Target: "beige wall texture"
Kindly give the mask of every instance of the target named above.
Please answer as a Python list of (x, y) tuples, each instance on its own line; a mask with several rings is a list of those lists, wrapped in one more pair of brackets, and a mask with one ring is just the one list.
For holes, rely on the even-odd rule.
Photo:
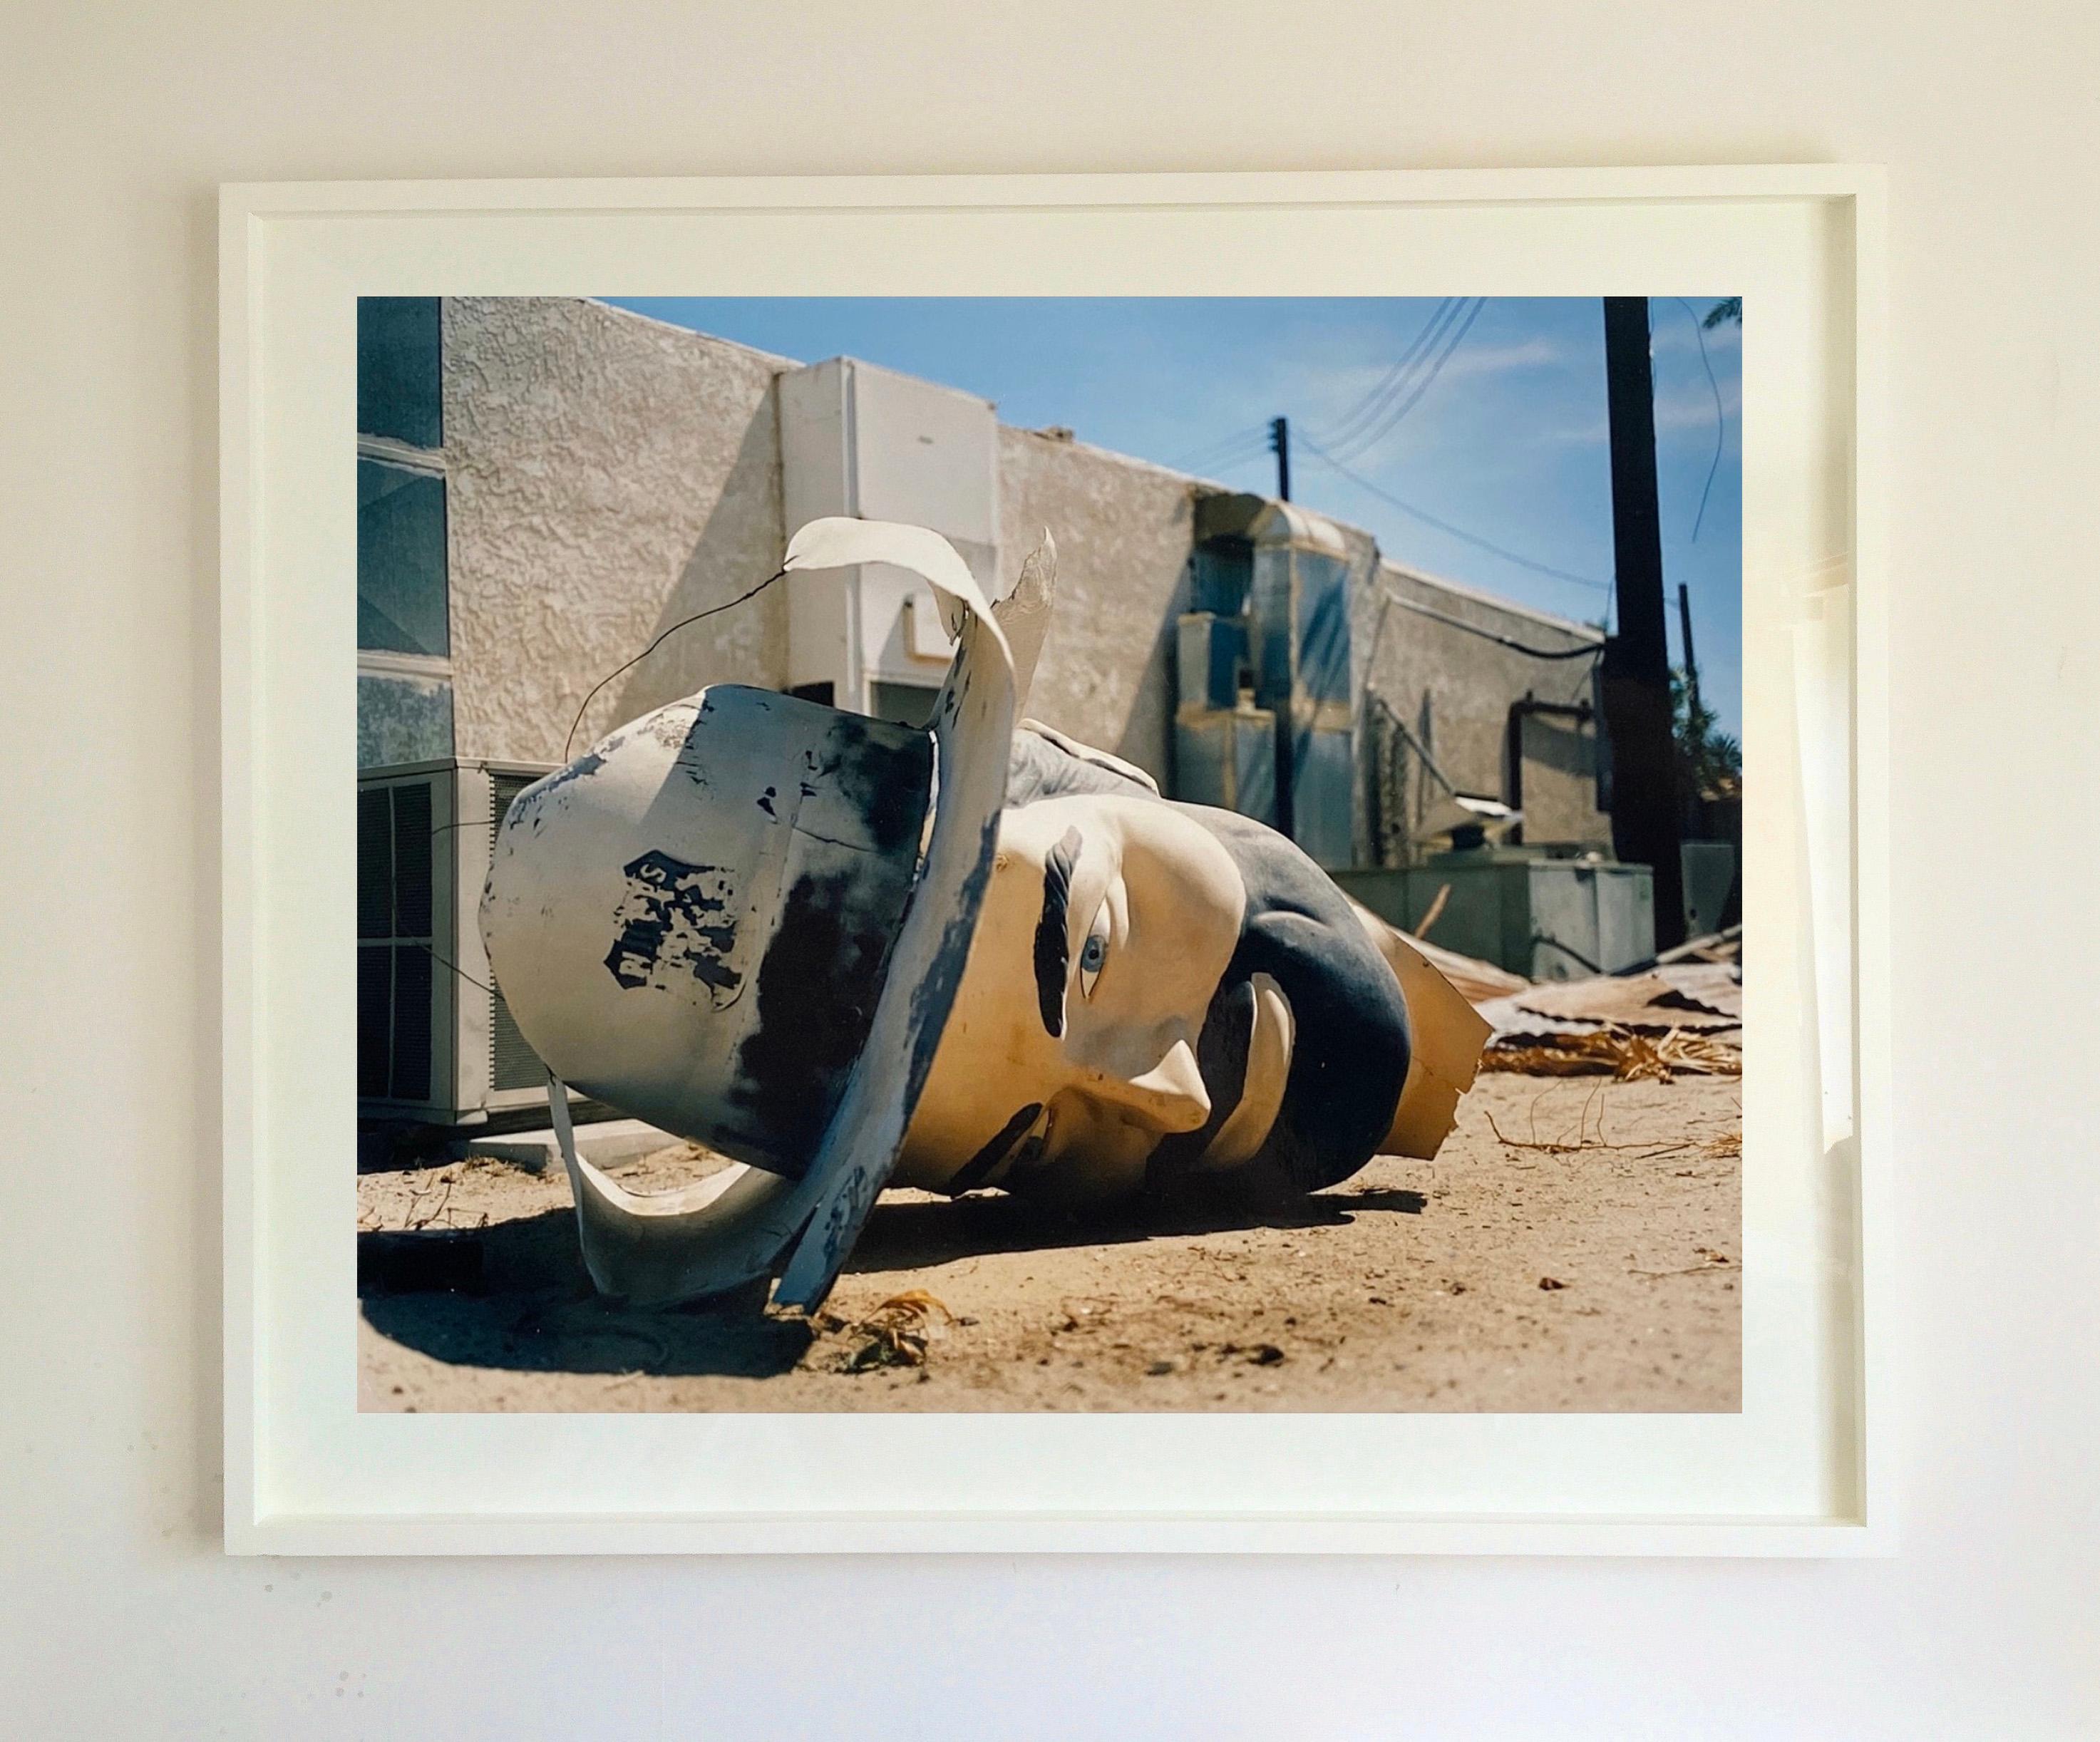
[[(2100, 345), (2088, 314), (2100, 256), (2096, 18), (2087, 1), (1794, 0), (1713, 8), (1519, 0), (1510, 5), (814, 0), (797, 7), (449, 3), (116, 5), (9, 0), (0, 10), (1, 714), (10, 743), (0, 855), (7, 1215), (0, 1226), (0, 1733), (11, 1737), (589, 1739), (801, 1736), (2071, 1738), (2100, 1732), (2093, 1590), (2100, 1587), (2100, 1182), (2080, 1012), (2100, 975), (2090, 886), (2100, 814), (2076, 797), (2099, 786)], [(220, 1555), (215, 183), (231, 179), (771, 172), (1488, 165), (1849, 159), (1889, 165), (1894, 886), (1862, 895), (1894, 933), (1896, 1202), (1890, 1223), (1901, 1552), (1873, 1562), (979, 1559), (231, 1561)]]
[(1192, 483), (1186, 476), (1074, 442), (1004, 427), (1000, 432), (1003, 586), (1010, 586), (1044, 527), (1057, 536), (1058, 548), (1057, 605), (1028, 700), (1028, 714), (1060, 730), (1132, 761), (1164, 781), (1170, 768), (1176, 621), (1185, 604), (1193, 518)]
[[(718, 343), (590, 301), (536, 298), (448, 298), (443, 305), (444, 417), (457, 750), (460, 755), (554, 761), (585, 694), (674, 623), (758, 584), (776, 568), (784, 548), (774, 375), (783, 363), (741, 346)], [(787, 598), (777, 588), (670, 641), (596, 699), (577, 739), (585, 744), (611, 726), (714, 681), (786, 685)]]
[[(1352, 639), (1360, 685), (1382, 697), (1427, 748), (1453, 785), (1475, 795), (1505, 795), (1510, 705), (1527, 697), (1552, 704), (1592, 701), (1590, 656), (1542, 661), (1393, 602), (1402, 599), (1519, 643), (1548, 652), (1595, 646), (1595, 636), (1388, 562), (1381, 565), (1375, 585), (1358, 588), (1352, 602)], [(1576, 843), (1609, 849), (1612, 819), (1596, 808), (1598, 747), (1595, 723), (1542, 712), (1528, 715), (1522, 727), (1524, 838), (1532, 843)], [(1399, 799), (1411, 824), (1421, 822), (1444, 793), (1409, 756)], [(1365, 708), (1365, 732), (1378, 734), (1375, 706)]]

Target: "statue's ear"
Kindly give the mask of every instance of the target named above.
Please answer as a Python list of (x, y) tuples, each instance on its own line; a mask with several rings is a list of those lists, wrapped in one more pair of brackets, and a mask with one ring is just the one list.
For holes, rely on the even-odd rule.
[(1012, 650), (1016, 687), (1016, 712), (1024, 704), (1048, 628), (1055, 589), (1057, 556), (1055, 541), (1047, 527), (1037, 548), (1026, 558), (1012, 590), (990, 607)]

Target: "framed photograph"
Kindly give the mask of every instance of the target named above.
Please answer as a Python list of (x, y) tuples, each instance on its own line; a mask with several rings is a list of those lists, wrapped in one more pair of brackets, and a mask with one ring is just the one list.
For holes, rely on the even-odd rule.
[(1883, 1331), (1888, 1184), (1880, 178), (1869, 170), (1810, 168), (237, 186), (221, 204), (227, 1546), (240, 1554), (955, 1550), (1856, 1555), (1893, 1546)]

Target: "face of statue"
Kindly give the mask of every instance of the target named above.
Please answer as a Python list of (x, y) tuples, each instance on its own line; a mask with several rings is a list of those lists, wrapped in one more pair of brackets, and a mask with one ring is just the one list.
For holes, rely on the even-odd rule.
[(997, 858), (962, 984), (908, 1137), (898, 1180), (957, 1188), (1034, 1178), (1079, 1197), (1134, 1188), (1162, 1138), (1201, 1131), (1214, 1107), (1197, 1055), (1209, 1007), (1240, 939), (1246, 893), (1230, 854), (1205, 830), (1158, 800), (1083, 795), (1046, 800), (1003, 814)]
[(1065, 1200), (1114, 1196), (1169, 1175), (1227, 1172), (1259, 1162), (1295, 1190), (1331, 1182), (1367, 1160), (1390, 1119), (1408, 1068), (1405, 1016), (1396, 984), (1331, 882), (1290, 842), (1246, 818), (1157, 799), (1088, 792), (1042, 799), (1004, 812), (996, 863), (960, 990), (901, 1156), (896, 1182), (956, 1192), (986, 1184)]

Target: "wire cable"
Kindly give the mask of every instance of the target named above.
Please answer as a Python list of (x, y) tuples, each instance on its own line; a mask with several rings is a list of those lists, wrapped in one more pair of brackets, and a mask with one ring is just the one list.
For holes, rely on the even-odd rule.
[(1410, 392), (1374, 428), (1348, 443), (1347, 458), (1357, 458), (1389, 435), (1429, 391), (1485, 307), (1485, 298), (1476, 298), (1448, 337), (1425, 373)]
[(398, 946), (420, 950), (444, 967), (461, 980), (494, 997), (501, 996), (495, 988), (473, 977), (428, 944), (416, 941), (405, 941)]
[(1696, 544), (1725, 444), (1726, 417), (1722, 398), (1704, 338), (1704, 324), (1685, 298), (1673, 298), (1692, 321), (1701, 362), (1713, 395), (1716, 421), (1715, 449), (1701, 492), (1691, 539)]
[(1330, 455), (1308, 439), (1302, 443), (1317, 459), (1365, 491), (1424, 523), (1517, 566), (1560, 580), (1611, 593), (1615, 590), (1611, 582), (1560, 569), (1529, 558), (1445, 521), (1389, 492)]
[(1427, 322), (1378, 383), (1330, 427), (1319, 433), (1319, 440), (1330, 447), (1344, 445), (1382, 413), (1398, 391), (1404, 390), (1405, 378), (1424, 352), (1439, 338), (1454, 317), (1462, 298), (1444, 298)]
[(644, 659), (677, 632), (696, 622), (730, 609), (752, 598), (783, 578), (788, 571), (783, 568), (737, 598), (695, 614), (665, 628), (640, 652), (600, 680), (585, 696), (565, 738), (562, 761), (566, 765), (576, 733), (590, 703), (608, 684)]
[(1216, 477), (1253, 461), (1264, 458), (1274, 451), (1265, 443), (1259, 447), (1251, 445), (1195, 465), (1185, 465), (1174, 469), (1195, 476)]
[(1259, 444), (1267, 442), (1268, 426), (1264, 425), (1239, 430), (1192, 450), (1188, 456), (1171, 463), (1176, 470), (1191, 470), (1224, 463), (1225, 456), (1236, 455), (1242, 448), (1254, 452)]
[(1601, 655), (1606, 647), (1603, 640), (1561, 650), (1546, 650), (1535, 647), (1483, 627), (1407, 598), (1388, 589), (1383, 589), (1393, 603), (1449, 626), (1470, 633), (1512, 650), (1538, 659), (1551, 661)]

